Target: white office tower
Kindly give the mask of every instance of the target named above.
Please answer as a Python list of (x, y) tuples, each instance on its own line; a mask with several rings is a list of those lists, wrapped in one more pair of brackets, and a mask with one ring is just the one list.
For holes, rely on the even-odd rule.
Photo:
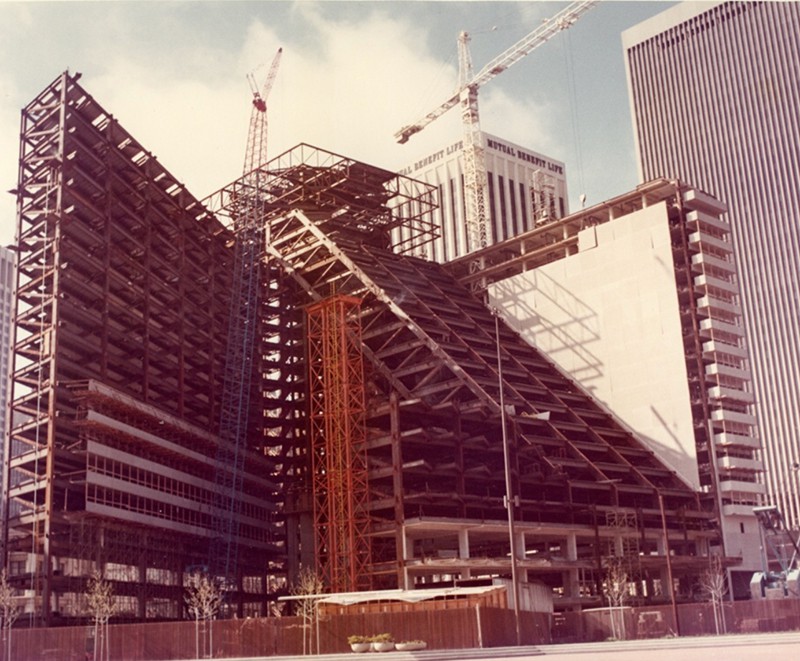
[[(799, 476), (796, 468), (800, 455), (800, 184), (800, 4), (795, 2), (740, 2), (732, 3), (682, 3), (623, 33), (623, 38), (641, 181), (659, 177), (675, 177), (699, 187), (727, 203), (742, 299), (743, 322), (725, 325), (719, 305), (710, 312), (707, 341), (712, 345), (740, 332), (746, 337), (750, 353), (750, 370), (744, 372), (723, 363), (724, 386), (752, 374), (756, 413), (761, 433), (768, 499), (780, 508), (790, 526), (800, 526)], [(736, 457), (753, 441), (739, 438), (731, 423), (724, 423), (721, 431), (731, 439), (724, 460), (736, 465), (740, 478), (758, 479), (757, 469)], [(725, 506), (735, 506), (735, 500), (727, 499)]]
[[(482, 137), (488, 184), (487, 212), (489, 224), (487, 243), (491, 245), (522, 233), (546, 221), (563, 217), (568, 211), (566, 177), (564, 163), (521, 146), (483, 132)], [(429, 234), (416, 232), (412, 234), (407, 228), (398, 229), (394, 241), (403, 251), (443, 263), (467, 254), (468, 238), (464, 189), (462, 142), (458, 141), (420, 159), (402, 170), (400, 173), (436, 186), (439, 207), (424, 217), (423, 221), (438, 237), (431, 241)]]

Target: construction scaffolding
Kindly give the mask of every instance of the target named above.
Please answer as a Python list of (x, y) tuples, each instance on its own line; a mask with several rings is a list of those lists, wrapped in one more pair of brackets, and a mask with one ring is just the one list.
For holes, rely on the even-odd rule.
[(309, 414), (311, 433), (313, 491), (317, 568), (326, 584), (333, 592), (346, 592), (368, 589), (370, 557), (366, 440), (364, 372), (361, 348), (360, 317), (360, 298), (336, 295), (307, 307), (308, 368), (309, 372)]

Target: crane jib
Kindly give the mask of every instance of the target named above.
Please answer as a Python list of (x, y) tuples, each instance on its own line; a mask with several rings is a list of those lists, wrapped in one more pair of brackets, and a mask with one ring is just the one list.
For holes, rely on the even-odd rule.
[(572, 3), (555, 16), (547, 20), (492, 60), (477, 74), (460, 86), (456, 93), (435, 109), (413, 124), (402, 129), (394, 136), (399, 143), (405, 143), (411, 135), (421, 130), (456, 104), (462, 92), (470, 87), (479, 88), (523, 58), (535, 49), (548, 41), (558, 33), (570, 27), (587, 11), (597, 4), (597, 0), (580, 0)]

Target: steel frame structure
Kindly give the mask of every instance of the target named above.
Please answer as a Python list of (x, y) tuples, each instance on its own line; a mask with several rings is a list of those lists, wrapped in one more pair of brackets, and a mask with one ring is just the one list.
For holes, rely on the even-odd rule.
[[(31, 622), (68, 622), (84, 616), (77, 605), (86, 578), (95, 567), (112, 578), (116, 594), (130, 596), (120, 617), (182, 617), (184, 572), (204, 566), (213, 529), (214, 461), (219, 448), (218, 431), (232, 269), (231, 235), (203, 205), (77, 83), (79, 76), (64, 73), (23, 109), (17, 199), (19, 260), (9, 434), (4, 460), (6, 506), (3, 531), (11, 581), (30, 599), (26, 612)], [(257, 430), (246, 450), (243, 484), (246, 505), (240, 515), (243, 575), (232, 598), (243, 614), (263, 614), (267, 606), (265, 575), (283, 572), (277, 501), (282, 486), (273, 479), (267, 436)]]
[[(741, 306), (735, 264), (729, 259), (732, 252), (729, 223), (719, 216), (726, 210), (724, 205), (706, 194), (678, 181), (658, 179), (640, 185), (633, 191), (559, 219), (554, 219), (516, 237), (489, 247), (482, 253), (483, 267), (476, 270), (472, 259), (463, 256), (448, 265), (462, 284), (481, 288), (495, 282), (567, 257), (577, 252), (579, 231), (660, 203), (668, 204), (676, 289), (681, 306), (681, 326), (691, 393), (700, 483), (707, 488), (712, 507), (721, 512), (725, 507), (738, 507), (747, 513), (760, 502), (760, 491), (752, 489), (762, 468), (756, 458), (760, 443), (754, 419), (750, 419), (754, 398), (746, 379), (747, 349), (741, 329)], [(747, 459), (746, 471), (725, 461), (727, 455)]]
[[(329, 580), (383, 588), (456, 578), (471, 581), (509, 574), (508, 506), (513, 508), (520, 571), (559, 590), (567, 605), (597, 604), (601, 554), (637, 538), (643, 571), (665, 573), (664, 543), (673, 552), (671, 566), (680, 581), (707, 563), (702, 556), (718, 535), (710, 509), (605, 409), (506, 326), (495, 327), (491, 311), (445, 267), (404, 255), (391, 242), (391, 230), (404, 224), (406, 237), (433, 236), (422, 219), (435, 205), (433, 186), (308, 145), (300, 145), (258, 168), (257, 185), (246, 175), (201, 204), (77, 84), (77, 77), (64, 73), (23, 111), (19, 187), (19, 267), (10, 441), (5, 456), (7, 509), (3, 528), (13, 583), (29, 595), (41, 621), (54, 622), (56, 612), (73, 615), (89, 569), (102, 568), (113, 577), (116, 592), (129, 598), (129, 617), (178, 617), (184, 573), (197, 568), (215, 530), (220, 409), (233, 266), (232, 233), (221, 221), (237, 218), (245, 200), (264, 236), (259, 258), (258, 319), (251, 402), (237, 516), (239, 567), (234, 602), (240, 615), (263, 614), (271, 574), (282, 575), (286, 554), (290, 577), (319, 552), (346, 549), (337, 541), (365, 523), (354, 543), (363, 553)], [(322, 455), (344, 459), (357, 450), (336, 489), (322, 473)], [(508, 470), (501, 438), (501, 404), (508, 420)], [(352, 483), (359, 501), (348, 504), (341, 484)], [(324, 333), (313, 331), (315, 310), (328, 322)], [(609, 512), (636, 526), (604, 523)], [(505, 498), (507, 477), (514, 497)]]
[[(574, 605), (597, 603), (601, 555), (635, 537), (642, 549), (640, 575), (666, 574), (664, 538), (676, 556), (671, 564), (680, 580), (686, 580), (718, 533), (698, 497), (608, 412), (503, 324), (495, 338), (492, 312), (444, 267), (392, 251), (389, 230), (401, 222), (388, 207), (393, 174), (304, 145), (265, 166), (272, 181), (263, 198), (266, 260), (295, 284), (289, 311), (320, 304), (332, 295), (361, 299), (361, 349), (365, 365), (368, 503), (372, 563), (366, 568), (373, 587), (403, 587), (455, 575), (459, 580), (509, 574), (509, 541), (506, 526), (506, 502), (513, 502), (521, 571), (559, 588)], [(305, 450), (308, 475), (295, 486), (308, 495), (297, 497), (287, 516), (299, 532), (312, 515), (315, 492), (328, 488), (309, 438)], [(500, 420), (501, 395), (509, 415), (512, 499), (507, 501)], [(307, 400), (296, 427), (312, 429), (320, 408)], [(608, 512), (627, 514), (635, 527), (604, 524)], [(324, 548), (328, 540), (319, 528), (315, 548)], [(219, 195), (235, 199), (236, 183)], [(319, 379), (311, 365), (306, 364), (306, 379)], [(318, 333), (308, 325), (309, 339)]]

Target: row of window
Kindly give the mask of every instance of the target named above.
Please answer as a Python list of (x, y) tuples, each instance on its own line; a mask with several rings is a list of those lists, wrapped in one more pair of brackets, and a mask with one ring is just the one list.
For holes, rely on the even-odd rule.
[[(87, 503), (93, 503), (156, 518), (175, 523), (202, 528), (208, 530), (213, 528), (215, 521), (209, 512), (202, 512), (163, 501), (151, 499), (141, 495), (121, 491), (93, 484), (87, 486)], [(240, 537), (257, 541), (268, 541), (270, 537), (270, 530), (268, 526), (253, 526), (242, 522), (239, 527), (239, 533)]]
[[(117, 460), (94, 454), (90, 454), (87, 460), (87, 466), (90, 471), (109, 476), (158, 491), (161, 493), (185, 499), (197, 504), (214, 505), (216, 496), (212, 490), (183, 480), (167, 476), (132, 464), (126, 461)], [(269, 511), (265, 508), (244, 500), (240, 505), (242, 515), (267, 522), (270, 517)], [(204, 481), (207, 486), (212, 483)]]

